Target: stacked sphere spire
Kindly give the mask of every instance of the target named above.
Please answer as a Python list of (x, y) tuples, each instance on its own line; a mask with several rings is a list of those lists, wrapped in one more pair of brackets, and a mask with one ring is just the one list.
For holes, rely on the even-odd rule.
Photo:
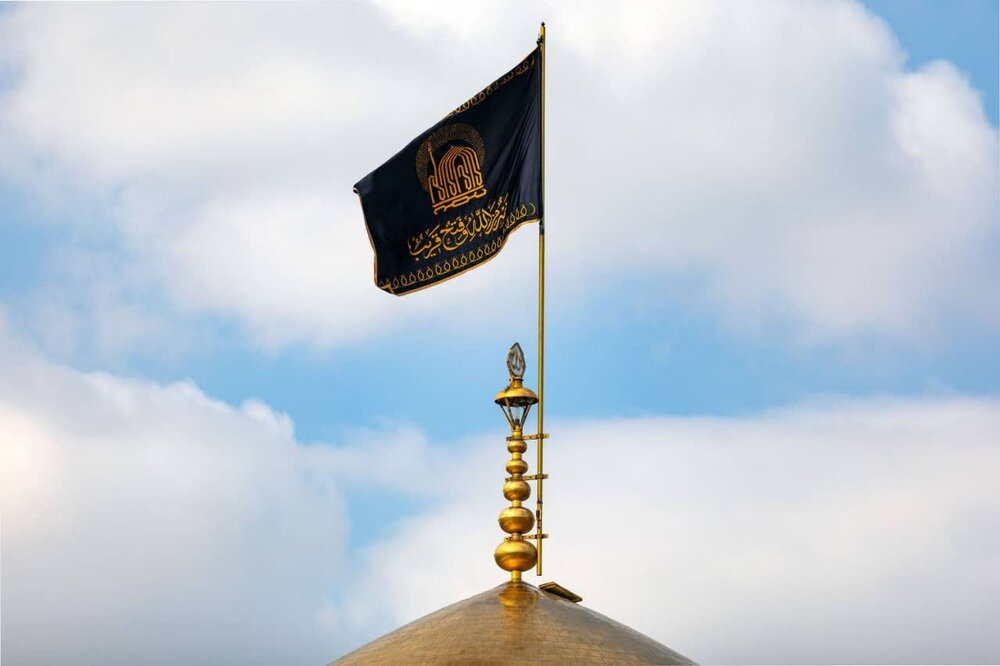
[(537, 548), (523, 536), (530, 532), (535, 522), (534, 514), (521, 504), (530, 497), (531, 488), (523, 476), (529, 467), (522, 457), (527, 448), (523, 435), (523, 426), (531, 406), (537, 403), (537, 396), (523, 385), (523, 375), (525, 368), (524, 356), (519, 344), (515, 343), (508, 352), (507, 365), (510, 375), (508, 386), (496, 396), (495, 402), (502, 408), (511, 428), (511, 435), (507, 437), (507, 450), (512, 454), (506, 465), (506, 470), (509, 475), (503, 486), (503, 496), (512, 503), (500, 512), (498, 520), (501, 529), (509, 535), (495, 550), (494, 557), (499, 567), (510, 572), (512, 580), (520, 580), (522, 572), (534, 567), (537, 560)]

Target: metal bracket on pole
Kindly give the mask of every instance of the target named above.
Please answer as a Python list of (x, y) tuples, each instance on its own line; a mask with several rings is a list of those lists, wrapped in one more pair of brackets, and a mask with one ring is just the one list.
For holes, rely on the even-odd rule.
[(507, 441), (511, 441), (515, 439), (527, 441), (532, 440), (546, 439), (550, 437), (549, 433), (540, 435), (534, 434), (536, 435), (531, 435), (507, 436)]

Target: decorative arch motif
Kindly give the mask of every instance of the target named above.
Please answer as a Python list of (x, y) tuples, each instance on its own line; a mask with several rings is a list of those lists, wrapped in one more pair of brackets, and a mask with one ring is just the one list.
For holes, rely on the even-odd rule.
[[(416, 171), (422, 187), (429, 194), (434, 214), (463, 205), (474, 199), (486, 196), (487, 192), (483, 184), (482, 168), (485, 157), (485, 146), (479, 133), (469, 125), (460, 123), (442, 127), (432, 134), (421, 144), (416, 156)], [(447, 148), (440, 160), (435, 160), (435, 155), (443, 148)]]

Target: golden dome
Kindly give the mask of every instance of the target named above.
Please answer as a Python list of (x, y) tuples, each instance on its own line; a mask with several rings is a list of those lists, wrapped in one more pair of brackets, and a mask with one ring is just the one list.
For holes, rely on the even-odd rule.
[(337, 660), (332, 664), (504, 664), (508, 663), (621, 664), (693, 664), (689, 659), (646, 636), (601, 614), (566, 599), (523, 582), (512, 581), (429, 614), (382, 637)]

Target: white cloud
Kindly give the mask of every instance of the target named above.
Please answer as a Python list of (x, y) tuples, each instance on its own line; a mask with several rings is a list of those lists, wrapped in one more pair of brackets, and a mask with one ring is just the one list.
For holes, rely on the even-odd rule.
[(500, 275), (525, 274), (518, 287), (530, 292), (533, 245), (528, 231), (493, 266), (440, 289), (399, 301), (379, 293), (370, 283), (371, 257), (351, 184), (527, 49), (539, 15), (550, 21), (548, 129), (551, 284), (562, 295), (625, 277), (637, 278), (651, 300), (679, 298), (669, 284), (698, 285), (685, 299), (740, 325), (793, 320), (805, 340), (832, 340), (859, 333), (930, 339), (951, 319), (997, 326), (997, 211), (997, 137), (967, 79), (945, 62), (906, 72), (902, 52), (886, 26), (855, 3), (794, 2), (731, 6), (702, 3), (554, 4), (542, 7), (484, 3), (457, 11), (448, 4), (381, 2), (376, 4), (213, 6), (24, 6), (2, 15), (0, 56), (14, 76), (0, 100), (0, 169), (57, 196), (90, 196), (105, 208), (128, 259), (183, 312), (204, 311), (236, 316), (252, 334), (271, 345), (305, 339), (325, 346), (363, 338), (373, 331), (428, 321), (499, 321), (507, 308), (477, 304), (477, 294), (500, 290)]
[[(498, 583), (502, 578), (490, 555), (501, 535), (493, 519), (504, 503), (499, 490), (506, 456), (501, 435), (433, 448), (417, 430), (355, 433), (349, 446), (305, 445), (295, 440), (291, 419), (253, 400), (236, 409), (206, 396), (190, 382), (164, 385), (98, 373), (82, 373), (53, 364), (0, 337), (0, 504), (3, 512), (4, 657), (29, 665), (71, 658), (80, 663), (319, 663), (409, 619)], [(928, 400), (829, 401), (742, 419), (654, 419), (555, 424), (548, 452), (546, 575), (581, 593), (591, 606), (706, 662), (996, 662), (1000, 590), (1000, 510), (993, 477), (1000, 463), (1000, 401), (957, 397)], [(347, 550), (346, 495), (394, 494), (399, 507), (416, 498), (419, 510), (361, 552)]]
[[(304, 446), (295, 440), (290, 419), (252, 400), (237, 409), (209, 398), (189, 381), (167, 385), (97, 373), (81, 373), (51, 364), (0, 337), (0, 499), (3, 545), (3, 646), (5, 662), (40, 665), (68, 659), (83, 664), (238, 663), (320, 663), (346, 645), (344, 636), (326, 629), (322, 619), (329, 598), (350, 574), (345, 553), (348, 522), (336, 461), (357, 454), (346, 448)], [(391, 434), (381, 449), (383, 456), (413, 449), (412, 435), (395, 448)]]

